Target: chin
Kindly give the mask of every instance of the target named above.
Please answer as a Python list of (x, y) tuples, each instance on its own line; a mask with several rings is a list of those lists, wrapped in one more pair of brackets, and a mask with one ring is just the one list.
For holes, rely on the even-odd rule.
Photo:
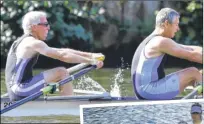
[(42, 37), (42, 40), (46, 40), (47, 37), (45, 36), (46, 37)]
[(171, 38), (174, 38), (175, 35), (172, 35)]

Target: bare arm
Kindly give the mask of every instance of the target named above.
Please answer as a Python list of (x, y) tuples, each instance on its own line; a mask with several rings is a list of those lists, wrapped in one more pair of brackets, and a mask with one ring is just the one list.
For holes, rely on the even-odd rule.
[(203, 50), (203, 48), (199, 46), (185, 45), (179, 44), (182, 48), (190, 50), (195, 51), (201, 54), (202, 54)]
[(196, 51), (192, 49), (194, 48), (188, 47), (188, 48), (181, 45), (168, 38), (163, 38), (163, 39), (159, 41), (159, 43), (158, 47), (159, 51), (160, 51), (179, 58), (184, 59), (195, 62), (199, 63), (203, 63), (202, 58), (202, 54), (203, 53), (199, 52)]
[(34, 40), (36, 41), (31, 45), (33, 49), (41, 54), (51, 58), (57, 59), (64, 62), (71, 63), (85, 63), (92, 64), (93, 62), (93, 60), (83, 56), (81, 56), (77, 54), (71, 53), (73, 52), (68, 52), (67, 50), (63, 49), (54, 48), (50, 47), (42, 41), (38, 40)]
[(61, 49), (67, 52), (79, 55), (84, 57), (91, 58), (92, 57), (92, 53), (79, 51), (77, 50), (72, 49), (68, 48), (63, 48)]

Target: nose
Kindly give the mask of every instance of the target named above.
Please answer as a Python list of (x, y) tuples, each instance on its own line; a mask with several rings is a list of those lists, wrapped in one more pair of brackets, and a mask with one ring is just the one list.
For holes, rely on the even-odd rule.
[(180, 29), (180, 27), (178, 25), (177, 31), (181, 30)]
[(48, 25), (47, 28), (47, 30), (50, 30), (50, 25)]

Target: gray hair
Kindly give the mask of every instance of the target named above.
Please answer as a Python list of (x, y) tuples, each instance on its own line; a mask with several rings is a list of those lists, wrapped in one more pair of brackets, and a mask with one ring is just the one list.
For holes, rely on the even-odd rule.
[(31, 29), (30, 29), (32, 25), (36, 25), (40, 23), (40, 18), (43, 17), (47, 17), (46, 13), (41, 11), (31, 11), (27, 13), (26, 13), (23, 18), (22, 21), (22, 27), (25, 35), (26, 34), (31, 34)]
[(161, 9), (157, 14), (156, 19), (156, 26), (160, 27), (166, 20), (171, 24), (172, 24), (175, 18), (176, 17), (180, 17), (179, 13), (176, 11), (170, 8), (165, 8)]

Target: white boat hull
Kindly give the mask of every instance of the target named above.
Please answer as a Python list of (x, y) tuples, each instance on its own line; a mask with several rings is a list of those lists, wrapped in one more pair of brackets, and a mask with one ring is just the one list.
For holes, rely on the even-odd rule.
[[(74, 115), (79, 116), (80, 114), (80, 105), (95, 104), (117, 103), (126, 102), (131, 102), (150, 101), (148, 100), (138, 100), (134, 97), (119, 97), (123, 99), (118, 99), (118, 97), (113, 97), (111, 97), (109, 93), (102, 93), (104, 94), (99, 93), (99, 94), (93, 95), (89, 95), (69, 96), (55, 96), (47, 97), (46, 101), (43, 97), (41, 97), (33, 101), (31, 101), (16, 108), (4, 113), (0, 116), (13, 116), (11, 117), (20, 116), (40, 116), (59, 115)], [(10, 104), (8, 97), (3, 97), (5, 98), (1, 98), (1, 110), (6, 107)], [(176, 99), (181, 99), (181, 97), (177, 97)]]
[[(65, 97), (55, 96), (57, 97), (48, 97), (47, 101), (42, 98), (36, 99), (35, 101), (31, 101), (18, 107), (7, 112), (1, 115), (2, 116), (13, 116), (11, 117), (18, 116), (40, 116), (59, 115), (74, 115), (79, 116), (80, 114), (80, 105), (94, 104), (109, 103), (119, 103), (124, 102), (133, 101), (134, 97), (132, 100), (122, 100), (112, 99), (107, 96), (101, 95), (89, 95), (85, 96), (81, 96)], [(2, 98), (1, 101), (1, 109), (2, 109), (10, 104), (10, 103), (8, 98)]]
[(31, 101), (16, 108), (7, 112), (0, 116), (40, 116), (57, 115), (64, 115), (62, 114), (71, 115), (79, 115), (79, 106), (82, 104), (90, 104), (90, 102), (88, 101)]

